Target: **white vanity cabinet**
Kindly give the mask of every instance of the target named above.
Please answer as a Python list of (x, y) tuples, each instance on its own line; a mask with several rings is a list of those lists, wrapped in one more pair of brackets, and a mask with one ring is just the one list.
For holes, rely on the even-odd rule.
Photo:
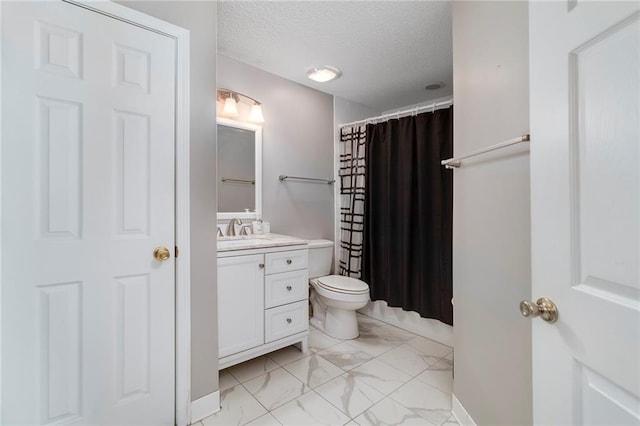
[(295, 246), (273, 247), (227, 251), (218, 253), (218, 318), (219, 370), (296, 343), (302, 351), (307, 351), (308, 321), (308, 251), (305, 244)]
[(264, 341), (264, 272), (264, 255), (260, 254), (228, 257), (218, 259), (218, 332), (219, 358), (261, 345)]

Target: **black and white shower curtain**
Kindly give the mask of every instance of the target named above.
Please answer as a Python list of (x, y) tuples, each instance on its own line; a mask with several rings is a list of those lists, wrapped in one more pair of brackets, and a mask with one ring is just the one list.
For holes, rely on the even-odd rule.
[(440, 162), (453, 155), (453, 112), (451, 108), (403, 117), (364, 126), (341, 128), (340, 157), (341, 211), (340, 274), (364, 280), (370, 287), (371, 300), (385, 300), (389, 306), (417, 312), (424, 318), (433, 318), (452, 325), (452, 206), (453, 177), (451, 171), (442, 167)]
[(361, 278), (361, 266), (363, 249), (365, 186), (365, 160), (366, 126), (355, 126), (342, 128), (340, 133), (339, 166), (340, 192), (340, 225), (341, 229), (339, 271), (341, 275), (357, 278)]

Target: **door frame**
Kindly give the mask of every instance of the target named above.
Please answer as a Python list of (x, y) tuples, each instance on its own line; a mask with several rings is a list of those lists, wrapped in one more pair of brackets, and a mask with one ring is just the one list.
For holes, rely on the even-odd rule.
[[(190, 197), (189, 189), (190, 101), (189, 93), (190, 87), (189, 74), (190, 70), (189, 51), (190, 42), (188, 30), (110, 1), (88, 0), (46, 0), (50, 1), (61, 1), (173, 38), (176, 42), (175, 128), (175, 244), (179, 249), (179, 256), (175, 256), (175, 419), (175, 425), (188, 425), (190, 421), (191, 392), (190, 367), (191, 351), (190, 302)], [(0, 98), (2, 94), (1, 73), (2, 43), (0, 38)], [(0, 138), (2, 127), (2, 116), (0, 103)], [(1, 396), (0, 392), (0, 417), (2, 413)], [(0, 350), (2, 338), (0, 326)], [(3, 292), (0, 284), (0, 298)], [(0, 243), (0, 255), (3, 248)], [(2, 268), (0, 256), (0, 273)], [(0, 363), (0, 379), (2, 374)], [(2, 207), (0, 198), (0, 212)]]

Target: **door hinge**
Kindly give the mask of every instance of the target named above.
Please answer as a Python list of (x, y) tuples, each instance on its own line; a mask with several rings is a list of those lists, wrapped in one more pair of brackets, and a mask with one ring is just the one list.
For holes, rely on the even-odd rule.
[(175, 257), (176, 259), (179, 255), (179, 250), (177, 246), (175, 246)]

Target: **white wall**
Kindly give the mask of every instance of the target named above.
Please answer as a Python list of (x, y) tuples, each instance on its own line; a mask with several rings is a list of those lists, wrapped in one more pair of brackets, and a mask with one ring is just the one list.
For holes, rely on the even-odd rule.
[(334, 126), (336, 141), (339, 141), (339, 134), (340, 124), (343, 124), (376, 116), (380, 114), (380, 111), (364, 105), (339, 97), (334, 97)]
[[(410, 110), (414, 108), (430, 105), (437, 103), (448, 101), (452, 100), (452, 96), (445, 96), (425, 101), (418, 103), (405, 106), (397, 108), (390, 110), (383, 111), (382, 114), (391, 114), (400, 111)], [(428, 112), (431, 110), (427, 109), (419, 112)]]
[(333, 185), (292, 181), (279, 182), (278, 175), (289, 175), (330, 179), (333, 175), (333, 103), (332, 96), (299, 84), (222, 55), (218, 55), (218, 63), (217, 86), (245, 94), (261, 102), (265, 121), (263, 125), (263, 218), (271, 223), (271, 232), (311, 239), (316, 238), (332, 239), (334, 232), (334, 208)]
[[(526, 425), (532, 422), (531, 359), (531, 323), (520, 316), (518, 307), (521, 300), (530, 298), (530, 243), (529, 156), (526, 145), (498, 151), (466, 162), (454, 174), (454, 237), (453, 241), (454, 321), (454, 394), (478, 425)], [(453, 2), (454, 118), (454, 152), (458, 155), (528, 133), (529, 128), (528, 87), (528, 6), (526, 2), (482, 2)]]
[(216, 85), (216, 1), (118, 1), (124, 5), (190, 30), (190, 63), (191, 153), (190, 157), (191, 239), (191, 395), (192, 401), (218, 390), (217, 307), (216, 269), (211, 262), (211, 253), (215, 252), (216, 244), (215, 214), (216, 210), (215, 177), (216, 134), (215, 119)]

